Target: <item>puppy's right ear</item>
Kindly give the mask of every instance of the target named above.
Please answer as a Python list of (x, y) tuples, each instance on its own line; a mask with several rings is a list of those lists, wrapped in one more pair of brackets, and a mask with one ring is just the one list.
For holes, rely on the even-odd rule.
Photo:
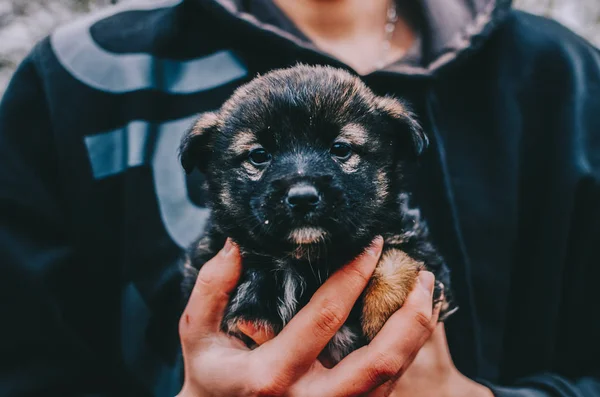
[(205, 172), (212, 153), (212, 147), (211, 143), (213, 135), (217, 132), (219, 124), (219, 118), (216, 112), (208, 112), (201, 115), (199, 119), (194, 124), (186, 133), (182, 139), (179, 150), (180, 161), (186, 173), (191, 173), (195, 167), (201, 172)]

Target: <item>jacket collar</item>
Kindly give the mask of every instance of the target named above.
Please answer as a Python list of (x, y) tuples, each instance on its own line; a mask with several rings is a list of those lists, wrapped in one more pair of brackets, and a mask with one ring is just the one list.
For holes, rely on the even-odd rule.
[[(425, 76), (434, 74), (439, 70), (468, 54), (476, 51), (508, 13), (511, 6), (512, 0), (419, 0), (419, 13), (422, 17), (419, 29), (423, 37), (424, 50), (423, 63), (419, 66), (401, 63), (390, 65), (386, 70), (409, 75), (421, 75)], [(299, 46), (314, 51), (321, 52), (304, 37), (288, 32), (273, 24), (259, 20), (256, 16), (244, 10), (241, 0), (197, 0), (219, 6), (214, 8), (226, 13), (230, 18), (247, 23), (258, 29), (268, 32), (290, 41)]]

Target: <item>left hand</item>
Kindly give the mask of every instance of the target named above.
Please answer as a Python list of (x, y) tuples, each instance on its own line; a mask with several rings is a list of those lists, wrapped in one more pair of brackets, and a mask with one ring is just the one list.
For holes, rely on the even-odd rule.
[[(493, 397), (493, 393), (486, 387), (473, 381), (461, 374), (455, 366), (450, 355), (443, 323), (439, 323), (435, 330), (430, 338), (421, 349), (408, 369), (397, 379), (387, 383), (370, 393), (367, 397), (402, 397), (425, 396), (448, 397)], [(255, 330), (251, 326), (244, 324), (239, 328), (259, 345), (273, 338), (274, 335)]]

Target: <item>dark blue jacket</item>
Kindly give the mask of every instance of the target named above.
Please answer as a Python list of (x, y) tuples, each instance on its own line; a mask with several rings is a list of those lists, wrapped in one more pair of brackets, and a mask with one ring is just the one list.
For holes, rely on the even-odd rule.
[[(176, 149), (182, 134), (196, 113), (217, 108), (237, 87), (259, 73), (300, 62), (347, 67), (319, 51), (302, 37), (250, 14), (241, 0), (169, 0), (114, 10), (68, 24), (37, 45), (18, 70), (0, 105), (0, 396), (174, 396), (179, 390), (181, 368), (177, 335), (179, 275), (175, 259), (202, 230), (206, 216), (202, 192), (191, 189), (202, 175), (185, 176), (178, 163)], [(461, 372), (491, 386), (498, 396), (600, 396), (600, 314), (597, 300), (600, 286), (600, 192), (600, 53), (592, 45), (553, 21), (511, 10), (506, 0), (421, 0), (422, 62), (416, 66), (403, 62), (362, 77), (377, 94), (391, 93), (410, 100), (433, 143), (423, 160), (418, 197), (433, 233), (452, 270), (459, 310), (446, 326), (453, 359)]]

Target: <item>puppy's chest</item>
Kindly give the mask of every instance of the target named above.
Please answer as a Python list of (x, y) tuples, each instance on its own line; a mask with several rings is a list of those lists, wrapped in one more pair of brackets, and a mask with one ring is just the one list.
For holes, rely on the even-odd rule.
[(244, 257), (242, 278), (230, 304), (230, 314), (243, 317), (248, 314), (257, 315), (265, 320), (283, 327), (310, 299), (316, 291), (328, 278), (339, 265), (333, 263), (329, 263), (325, 260), (315, 261), (304, 259), (297, 259), (290, 256), (275, 258), (267, 258), (263, 256), (254, 256), (250, 254)]
[[(239, 321), (251, 321), (255, 326), (264, 327), (271, 327), (277, 334), (291, 320), (293, 316), (307, 304), (313, 294), (326, 280), (332, 272), (321, 262), (313, 262), (298, 260), (292, 258), (274, 259), (267, 267), (265, 257), (259, 258), (247, 257), (243, 264), (244, 272), (240, 283), (232, 298), (224, 320), (224, 325), (228, 332), (241, 336), (237, 325)], [(347, 354), (365, 343), (360, 324), (360, 312), (361, 300), (359, 299), (345, 323), (331, 340), (325, 350), (334, 364), (339, 361)]]

